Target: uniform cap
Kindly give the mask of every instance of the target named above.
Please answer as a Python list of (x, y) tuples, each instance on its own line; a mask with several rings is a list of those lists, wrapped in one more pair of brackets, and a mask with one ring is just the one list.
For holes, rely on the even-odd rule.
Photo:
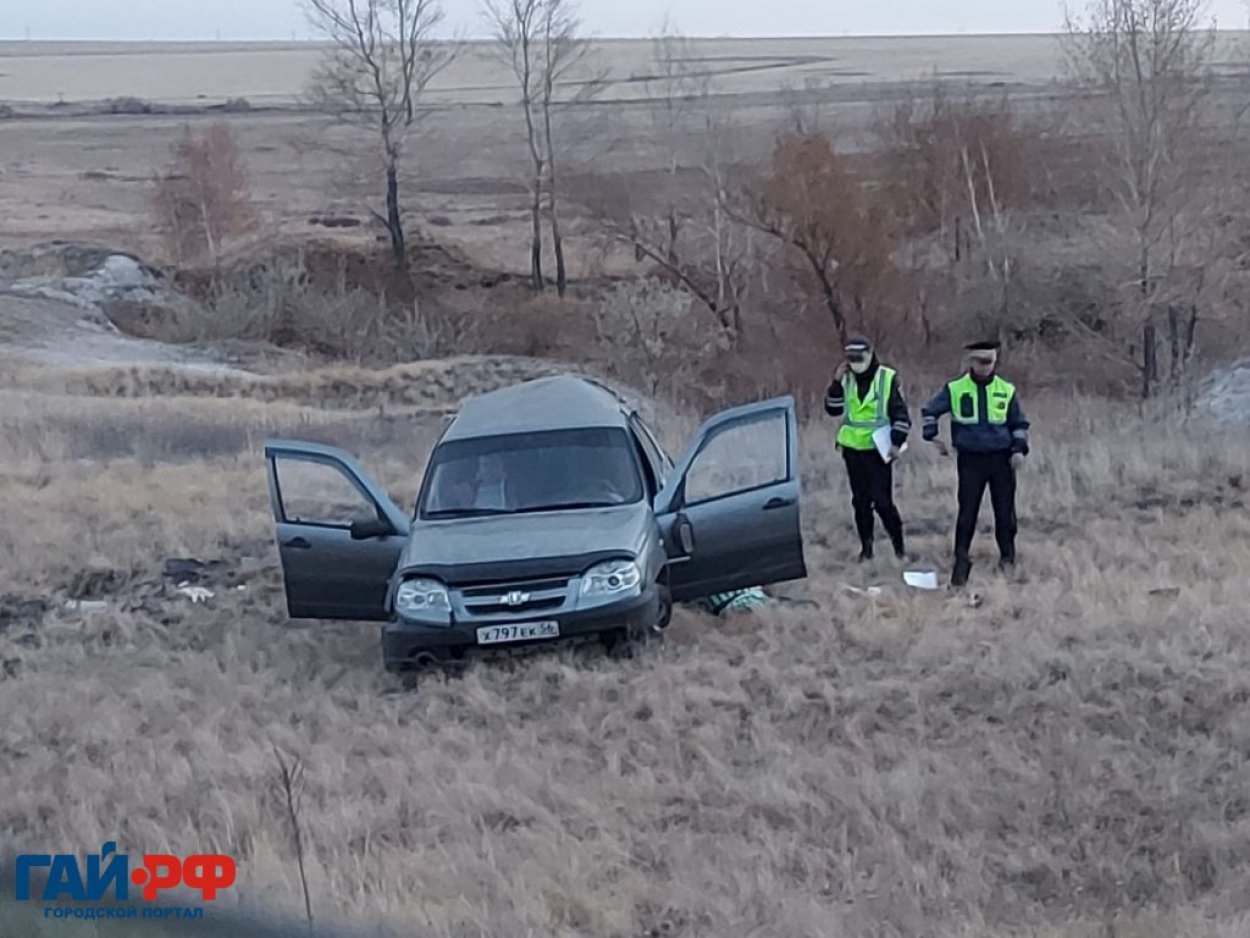
[(1001, 347), (1001, 342), (992, 340), (973, 342), (964, 346), (967, 351), (998, 351)]
[(872, 351), (872, 344), (868, 339), (857, 336), (850, 339), (845, 346), (846, 352), (855, 352), (860, 353)]

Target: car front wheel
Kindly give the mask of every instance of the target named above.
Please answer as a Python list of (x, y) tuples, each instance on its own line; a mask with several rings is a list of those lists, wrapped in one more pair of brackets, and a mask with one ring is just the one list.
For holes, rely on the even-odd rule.
[(657, 619), (652, 629), (656, 634), (665, 631), (671, 622), (673, 611), (673, 605), (671, 593), (667, 587), (659, 586), (659, 607)]

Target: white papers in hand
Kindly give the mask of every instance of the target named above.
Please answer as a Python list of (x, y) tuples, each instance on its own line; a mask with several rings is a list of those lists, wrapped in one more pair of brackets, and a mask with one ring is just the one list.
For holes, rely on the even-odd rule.
[[(883, 460), (890, 463), (892, 460), (890, 453), (893, 446), (891, 436), (891, 427), (887, 425), (879, 428), (874, 432), (872, 437), (876, 448)], [(899, 451), (899, 455), (906, 451), (909, 445), (905, 441)]]

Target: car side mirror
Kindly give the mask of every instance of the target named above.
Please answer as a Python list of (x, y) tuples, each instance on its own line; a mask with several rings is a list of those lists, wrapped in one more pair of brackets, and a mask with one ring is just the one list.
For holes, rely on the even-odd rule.
[(358, 518), (351, 523), (350, 533), (352, 540), (366, 540), (377, 537), (383, 537), (395, 533), (390, 523), (380, 517)]
[(695, 545), (693, 527), (686, 515), (679, 515), (674, 524), (674, 535), (677, 544), (682, 554), (688, 556), (693, 554)]

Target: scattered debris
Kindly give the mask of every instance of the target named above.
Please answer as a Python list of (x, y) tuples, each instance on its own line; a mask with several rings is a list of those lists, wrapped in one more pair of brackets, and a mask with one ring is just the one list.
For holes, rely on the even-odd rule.
[(75, 573), (67, 588), (68, 597), (73, 600), (98, 600), (125, 591), (132, 579), (131, 573), (109, 568), (98, 567), (84, 569)]
[(212, 575), (224, 571), (227, 566), (227, 562), (223, 560), (218, 560), (207, 562), (194, 558), (172, 558), (165, 561), (163, 572), (165, 578), (178, 581), (179, 586), (198, 583), (211, 579)]
[(770, 598), (759, 586), (740, 590), (717, 594), (697, 600), (693, 605), (713, 615), (723, 616), (733, 613), (754, 611), (768, 604)]
[(193, 586), (188, 583), (181, 583), (175, 592), (188, 598), (194, 603), (206, 602), (214, 596), (211, 591), (203, 587)]
[(939, 589), (938, 578), (936, 572), (932, 571), (919, 572), (917, 571), (904, 571), (903, 576), (904, 582), (909, 586), (914, 588), (926, 590), (935, 590)]
[(98, 612), (108, 610), (110, 605), (107, 601), (99, 600), (78, 600), (73, 599), (65, 601), (64, 608), (69, 610), (79, 612)]
[(1147, 594), (1154, 597), (1173, 598), (1178, 598), (1182, 590), (1178, 587), (1154, 588)]
[(869, 596), (874, 598), (883, 595), (883, 591), (881, 587), (873, 586), (865, 589), (852, 586), (848, 584), (844, 584), (844, 588), (849, 592), (855, 595)]

